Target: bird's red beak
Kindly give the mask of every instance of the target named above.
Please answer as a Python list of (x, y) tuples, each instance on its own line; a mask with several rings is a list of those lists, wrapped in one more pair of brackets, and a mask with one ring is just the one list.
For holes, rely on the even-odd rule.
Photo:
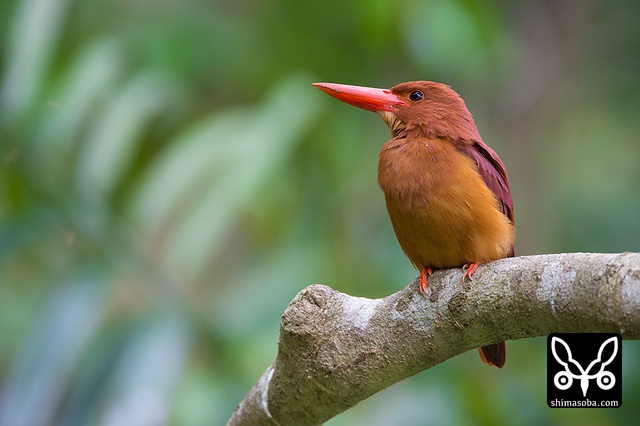
[(313, 83), (314, 86), (331, 96), (343, 102), (363, 109), (375, 112), (384, 111), (392, 111), (396, 107), (406, 105), (403, 101), (389, 90), (357, 86), (328, 83)]

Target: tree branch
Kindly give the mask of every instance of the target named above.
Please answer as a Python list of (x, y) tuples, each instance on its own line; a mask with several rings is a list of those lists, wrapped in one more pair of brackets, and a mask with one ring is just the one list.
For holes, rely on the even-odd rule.
[(345, 295), (322, 285), (312, 285), (302, 290), (292, 301), (282, 316), (279, 349), (276, 359), (238, 406), (227, 425), (315, 425), (320, 424), (388, 386), (466, 351), (494, 342), (547, 335), (553, 332), (618, 332), (625, 339), (640, 339), (640, 253), (605, 254), (571, 253), (533, 256), (504, 259), (481, 266), (471, 280), (462, 286), (460, 269), (436, 271), (429, 281), (429, 297), (420, 296), (416, 281), (399, 292), (382, 299), (369, 299)]

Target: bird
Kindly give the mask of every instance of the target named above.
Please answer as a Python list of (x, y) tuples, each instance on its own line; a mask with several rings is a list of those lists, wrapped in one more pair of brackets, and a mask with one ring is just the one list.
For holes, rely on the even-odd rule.
[[(435, 269), (463, 267), (462, 284), (473, 276), (480, 264), (494, 260), (514, 256), (515, 227), (513, 202), (507, 172), (504, 164), (495, 151), (485, 144), (463, 99), (447, 84), (429, 81), (410, 81), (385, 89), (330, 83), (312, 83), (316, 88), (343, 102), (378, 114), (391, 130), (391, 137), (380, 149), (378, 164), (378, 183), (383, 193), (390, 220), (399, 244), (407, 258), (419, 272), (419, 292), (428, 295), (428, 279)], [(490, 366), (503, 367), (506, 359), (506, 341), (478, 348), (482, 361)]]

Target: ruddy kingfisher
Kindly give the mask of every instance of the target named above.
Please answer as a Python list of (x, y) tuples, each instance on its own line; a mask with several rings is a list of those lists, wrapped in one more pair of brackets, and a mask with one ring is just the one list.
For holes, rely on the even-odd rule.
[[(420, 271), (419, 290), (423, 295), (427, 293), (429, 277), (435, 269), (463, 267), (462, 281), (473, 276), (479, 264), (514, 255), (514, 241), (515, 235), (513, 205), (507, 174), (503, 163), (495, 152), (483, 142), (472, 117), (462, 98), (447, 85), (428, 81), (413, 81), (399, 84), (390, 89), (383, 89), (328, 83), (313, 83), (315, 87), (335, 98), (348, 104), (378, 113), (391, 131), (392, 137), (380, 149), (378, 168), (378, 183), (384, 194), (388, 213), (399, 244), (411, 263)], [(502, 342), (478, 348), (482, 362), (502, 368), (506, 358), (506, 342)]]

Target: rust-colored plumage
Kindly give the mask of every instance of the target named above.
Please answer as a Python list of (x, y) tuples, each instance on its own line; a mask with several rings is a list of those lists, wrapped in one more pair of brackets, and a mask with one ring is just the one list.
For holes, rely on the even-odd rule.
[[(442, 268), (463, 267), (463, 279), (471, 277), (480, 263), (512, 256), (515, 231), (513, 224), (513, 205), (507, 176), (504, 165), (495, 152), (482, 141), (471, 115), (459, 95), (448, 86), (438, 83), (423, 81), (400, 83), (389, 90), (324, 83), (314, 83), (320, 90), (346, 103), (378, 113), (391, 130), (392, 138), (383, 145), (379, 155), (378, 182), (385, 196), (387, 208), (399, 244), (410, 261), (420, 272), (419, 288), (424, 295), (427, 291), (428, 277), (434, 269)], [(502, 368), (505, 362), (506, 348), (505, 341), (478, 349), (484, 363)]]

